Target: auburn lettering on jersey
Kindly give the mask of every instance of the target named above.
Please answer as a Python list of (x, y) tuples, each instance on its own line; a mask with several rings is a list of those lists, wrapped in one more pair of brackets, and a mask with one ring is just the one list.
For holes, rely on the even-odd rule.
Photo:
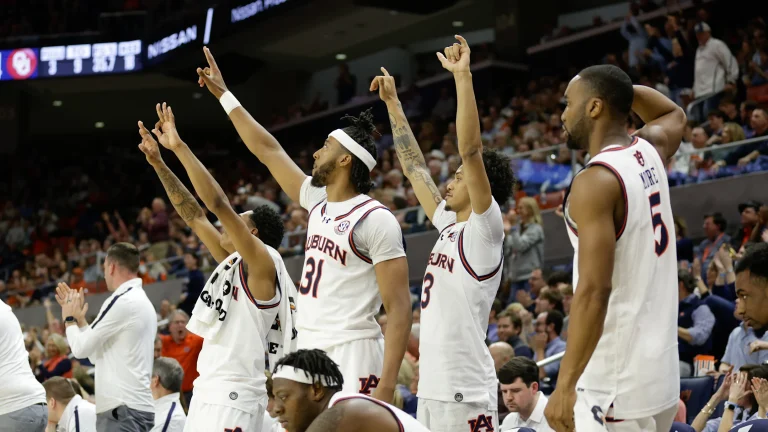
[(437, 253), (431, 252), (429, 258), (428, 265), (434, 267), (445, 269), (452, 273), (453, 273), (454, 263), (455, 262), (454, 258), (448, 256), (442, 253)]
[(346, 266), (347, 255), (347, 251), (342, 248), (332, 240), (320, 235), (315, 234), (308, 237), (305, 247), (305, 252), (313, 249), (317, 250), (325, 254), (331, 258), (339, 262), (344, 266)]

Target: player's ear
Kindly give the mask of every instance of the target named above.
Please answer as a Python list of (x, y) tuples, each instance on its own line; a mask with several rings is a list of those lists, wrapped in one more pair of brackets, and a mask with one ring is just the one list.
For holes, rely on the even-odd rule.
[(590, 98), (586, 105), (587, 113), (588, 116), (593, 119), (597, 117), (601, 114), (604, 109), (604, 100), (597, 98)]
[(316, 381), (311, 387), (310, 392), (310, 396), (313, 401), (317, 402), (322, 400), (325, 396), (325, 388), (318, 383)]
[(351, 164), (352, 160), (352, 155), (348, 153), (344, 150), (339, 156), (337, 159), (337, 163), (341, 166), (345, 166)]
[(251, 232), (251, 234), (257, 237), (259, 237), (259, 233), (257, 228), (252, 228), (250, 232)]
[(539, 383), (537, 382), (533, 382), (530, 387), (532, 391), (532, 392), (537, 393), (539, 389)]

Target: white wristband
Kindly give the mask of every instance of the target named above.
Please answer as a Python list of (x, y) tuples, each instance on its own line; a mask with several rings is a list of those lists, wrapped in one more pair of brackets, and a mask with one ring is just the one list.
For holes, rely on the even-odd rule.
[(222, 106), (228, 115), (236, 108), (242, 106), (239, 102), (231, 92), (229, 90), (223, 94), (219, 100)]

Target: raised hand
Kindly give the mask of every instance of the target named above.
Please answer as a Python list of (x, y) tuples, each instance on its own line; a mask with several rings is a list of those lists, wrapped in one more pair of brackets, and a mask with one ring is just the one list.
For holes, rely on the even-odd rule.
[(739, 400), (751, 394), (751, 387), (748, 381), (746, 372), (740, 372), (734, 375), (733, 381), (729, 390), (728, 401), (732, 403), (738, 403)]
[(385, 102), (392, 102), (398, 100), (397, 89), (394, 79), (383, 66), (381, 69), (384, 75), (376, 76), (371, 83), (370, 87), (370, 91), (374, 91), (378, 90), (380, 99)]
[(137, 146), (145, 155), (148, 162), (153, 166), (163, 163), (158, 144), (150, 132), (147, 130), (142, 121), (138, 121), (139, 133), (143, 141)]
[(62, 308), (62, 320), (66, 319), (69, 316), (73, 316), (81, 327), (87, 324), (85, 317), (88, 309), (88, 305), (85, 301), (82, 291), (73, 290), (65, 283), (59, 283), (57, 287), (56, 299)]
[(158, 120), (152, 132), (155, 135), (162, 146), (172, 151), (177, 150), (183, 143), (176, 128), (174, 115), (170, 106), (163, 102), (162, 105), (158, 103), (156, 106), (156, 111), (158, 115)]
[(752, 379), (752, 391), (758, 403), (759, 407), (765, 410), (768, 406), (768, 381), (762, 378), (754, 377)]
[(717, 397), (718, 402), (726, 400), (729, 394), (736, 373), (731, 372), (726, 375), (721, 386), (717, 390), (715, 394)]
[(445, 69), (455, 74), (465, 72), (469, 72), (470, 56), (470, 52), (471, 52), (466, 40), (461, 35), (455, 35), (455, 38), (461, 43), (455, 43), (451, 46), (445, 48), (444, 50), (445, 56), (441, 53), (436, 53), (438, 58)]
[(208, 67), (202, 68), (197, 67), (196, 71), (199, 77), (198, 82), (200, 87), (206, 86), (211, 93), (218, 99), (228, 90), (224, 82), (223, 78), (214, 58), (208, 48), (204, 46), (204, 53), (208, 63)]

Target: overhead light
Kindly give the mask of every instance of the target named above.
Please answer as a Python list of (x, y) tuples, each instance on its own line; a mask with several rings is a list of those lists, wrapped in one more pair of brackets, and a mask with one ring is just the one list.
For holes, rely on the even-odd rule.
[(94, 126), (96, 127), (94, 128), (104, 128), (105, 125), (104, 122), (98, 121), (100, 122), (96, 122)]
[(343, 53), (338, 53), (340, 54), (336, 54), (335, 59), (336, 57), (336, 60), (342, 61), (347, 59), (347, 55)]
[(463, 21), (453, 21), (452, 24), (452, 26), (457, 28), (462, 27), (463, 27), (464, 24)]
[(55, 107), (59, 107), (63, 104), (61, 100), (54, 100), (53, 102), (53, 106)]
[(390, 10), (389, 13), (393, 16), (398, 15), (399, 12), (396, 10)]
[(202, 98), (202, 93), (198, 92), (193, 92), (192, 96), (194, 100), (195, 99), (199, 99)]

